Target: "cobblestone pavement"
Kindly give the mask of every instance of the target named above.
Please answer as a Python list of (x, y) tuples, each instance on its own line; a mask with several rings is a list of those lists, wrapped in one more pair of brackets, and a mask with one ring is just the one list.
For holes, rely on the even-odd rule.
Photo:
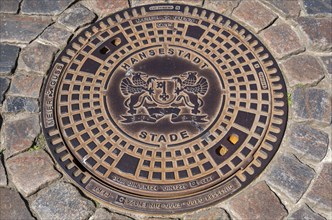
[[(332, 165), (331, 126), (332, 32), (332, 8), (330, 0), (191, 0), (184, 1), (166, 0), (77, 0), (0, 0), (0, 113), (1, 138), (0, 173), (0, 219), (69, 219), (162, 219), (252, 219), (332, 219)], [(285, 137), (279, 151), (266, 170), (248, 187), (230, 199), (207, 209), (178, 216), (145, 216), (106, 208), (86, 197), (61, 174), (59, 167), (55, 164), (48, 151), (41, 131), (40, 120), (40, 90), (49, 68), (55, 57), (71, 38), (91, 23), (121, 9), (156, 2), (179, 2), (204, 7), (224, 14), (244, 25), (261, 39), (277, 59), (287, 82), (290, 112), (288, 126)]]

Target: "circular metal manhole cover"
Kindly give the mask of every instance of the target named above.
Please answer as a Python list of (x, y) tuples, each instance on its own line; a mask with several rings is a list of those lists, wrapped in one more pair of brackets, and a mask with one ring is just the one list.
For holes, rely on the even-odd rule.
[(262, 172), (277, 150), (281, 141), (287, 120), (287, 110), (286, 87), (280, 70), (271, 54), (257, 38), (239, 24), (222, 15), (196, 7), (175, 4), (171, 5), (152, 5), (125, 10), (103, 19), (82, 32), (67, 46), (54, 63), (44, 88), (42, 117), (44, 132), (50, 149), (55, 159), (75, 183), (87, 194), (108, 204), (134, 211), (164, 214), (191, 211), (227, 198), (248, 184)]

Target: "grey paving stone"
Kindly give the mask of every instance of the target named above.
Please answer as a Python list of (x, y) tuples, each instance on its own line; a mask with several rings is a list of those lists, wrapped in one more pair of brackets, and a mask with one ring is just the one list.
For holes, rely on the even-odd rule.
[(21, 0), (1, 0), (0, 3), (0, 13), (9, 13), (16, 14), (19, 8), (19, 5)]
[(218, 208), (212, 208), (203, 211), (199, 211), (194, 214), (185, 216), (184, 219), (185, 220), (230, 220), (230, 218), (226, 211), (224, 209)]
[(98, 208), (93, 216), (90, 217), (89, 220), (132, 220), (132, 218), (114, 213), (112, 213), (103, 208)]
[(38, 102), (36, 99), (24, 97), (8, 96), (4, 102), (3, 105), (3, 111), (6, 112), (17, 113), (22, 112), (26, 112), (35, 113), (39, 111), (39, 107)]
[(203, 0), (131, 0), (131, 6), (133, 7), (141, 5), (153, 4), (164, 3), (177, 3), (191, 5), (198, 6), (202, 6), (203, 2)]
[(277, 21), (277, 22), (267, 29), (261, 32), (263, 38), (267, 43), (267, 44), (272, 51), (273, 51), (276, 58), (281, 58), (292, 53), (300, 51), (304, 49), (300, 42), (300, 40), (296, 33), (291, 27), (289, 24), (279, 21)]
[(239, 20), (244, 23), (248, 25), (248, 27), (253, 29), (256, 33), (257, 32), (268, 26), (271, 22), (277, 18), (277, 15), (270, 10), (266, 7), (259, 1), (255, 0), (243, 0), (239, 5), (234, 11), (232, 15)]
[(317, 207), (321, 209), (326, 210), (330, 213), (332, 213), (332, 163), (325, 163), (318, 177), (313, 183), (312, 187), (307, 196), (310, 201)]
[(34, 74), (24, 74), (20, 72), (18, 72), (13, 76), (10, 88), (8, 93), (11, 95), (22, 96), (36, 98), (40, 97), (39, 96), (39, 92), (40, 92), (43, 81), (43, 76), (38, 75)]
[(306, 191), (312, 179), (314, 178), (315, 174), (314, 170), (298, 161), (294, 156), (290, 155), (283, 155), (278, 158), (277, 162), (273, 165), (267, 177), (268, 181), (276, 188), (290, 198), (292, 202), (296, 203), (302, 196)]
[(290, 127), (289, 143), (291, 147), (295, 149), (298, 153), (297, 152), (298, 157), (310, 160), (317, 162), (321, 161), (325, 156), (327, 152), (329, 141), (328, 134), (324, 132), (317, 130), (306, 124), (295, 124)]
[(304, 205), (303, 206), (290, 215), (287, 219), (290, 220), (324, 220), (326, 219), (316, 213), (313, 212), (308, 206)]
[(18, 67), (16, 67), (20, 70), (24, 70), (30, 72), (30, 71), (46, 75), (47, 71), (51, 65), (54, 55), (58, 49), (56, 47), (39, 43), (36, 41), (26, 47), (22, 50), (18, 60)]
[(78, 28), (91, 23), (96, 17), (96, 15), (91, 11), (85, 7), (80, 4), (78, 4), (68, 9), (63, 13), (59, 16), (58, 21), (61, 24), (65, 26), (72, 31), (74, 31)]
[(57, 27), (53, 25), (52, 25), (45, 30), (40, 37), (39, 37), (41, 41), (47, 42), (59, 48), (61, 48), (65, 47), (69, 39), (72, 35), (72, 33), (63, 28)]
[(265, 219), (269, 219), (280, 220), (287, 216), (287, 211), (286, 211), (276, 195), (272, 192), (265, 182), (259, 182), (259, 183), (244, 190), (237, 196), (230, 200), (230, 208), (236, 215), (239, 219), (248, 219), (252, 220), (256, 219), (258, 220)]
[(0, 187), (6, 186), (7, 184), (7, 177), (5, 169), (3, 162), (4, 161), (3, 154), (4, 153), (0, 153)]
[(177, 3), (191, 5), (198, 6), (202, 6), (203, 2), (203, 0), (168, 0), (169, 3)]
[(75, 1), (76, 0), (51, 0), (53, 1), (45, 0), (23, 0), (23, 2), (21, 8), (21, 13), (24, 14), (29, 14), (48, 15), (57, 15), (59, 14), (67, 8), (71, 3)]
[(315, 14), (328, 13), (332, 13), (332, 4), (331, 0), (303, 0), (303, 4), (305, 8), (307, 13), (310, 14)]
[(316, 83), (321, 80), (324, 76), (324, 69), (315, 57), (307, 55), (297, 55), (299, 56), (294, 56), (287, 60), (282, 63), (282, 66), (285, 71), (284, 72), (289, 83), (291, 87), (292, 86), (299, 84), (303, 85), (308, 84), (312, 84)]
[(63, 220), (65, 215), (65, 219), (70, 219), (80, 220), (87, 219), (94, 213), (95, 209), (93, 202), (82, 197), (79, 192), (75, 187), (68, 183), (59, 182), (52, 185), (38, 194), (38, 196), (31, 202), (31, 206), (32, 210), (36, 213), (39, 219), (50, 220), (48, 219), (57, 220)]
[(41, 33), (52, 21), (50, 17), (41, 16), (35, 17), (37, 16), (32, 16), (12, 15), (6, 14), (8, 15), (0, 15), (0, 42), (11, 42), (28, 43), (38, 36), (37, 35)]
[(3, 125), (2, 129), (3, 135), (3, 146), (6, 150), (4, 151), (6, 158), (12, 155), (23, 151), (31, 147), (32, 144), (37, 135), (40, 133), (39, 116), (36, 114), (29, 115), (23, 116), (17, 119), (6, 121)]
[(292, 95), (292, 100), (293, 114), (298, 118), (308, 119), (312, 119), (328, 123), (331, 123), (331, 97), (326, 91), (318, 89), (297, 87)]
[(205, 0), (204, 3), (204, 7), (210, 10), (214, 10), (215, 11), (223, 14), (228, 15), (232, 12), (235, 7), (237, 7), (240, 1), (241, 0), (231, 0), (233, 1), (227, 0), (217, 0), (219, 1), (213, 0)]
[(315, 50), (321, 51), (322, 50), (327, 50), (332, 48), (332, 36), (331, 31), (332, 23), (332, 19), (325, 17), (327, 18), (305, 17), (301, 17), (297, 19), (297, 20), (302, 30), (306, 33), (308, 37), (307, 46)]
[(5, 96), (4, 98), (6, 92), (8, 89), (10, 84), (10, 80), (4, 77), (0, 77), (0, 104), (2, 104), (2, 103), (5, 98)]
[(104, 17), (113, 13), (130, 7), (127, 0), (116, 0), (118, 1), (110, 0), (84, 0), (80, 2), (80, 3), (91, 10), (92, 10), (100, 17)]
[(332, 56), (324, 56), (320, 57), (323, 62), (324, 65), (326, 69), (329, 74), (332, 74)]
[(152, 4), (167, 3), (167, 0), (131, 0), (131, 6), (133, 7), (143, 5)]
[(0, 74), (7, 74), (5, 75), (12, 73), (15, 67), (17, 58), (19, 53), (20, 48), (15, 46), (3, 44), (0, 44)]
[(175, 218), (169, 217), (171, 218), (165, 217), (147, 217), (142, 219), (143, 220), (182, 220), (179, 218)]
[(295, 17), (299, 16), (301, 9), (300, 3), (299, 0), (265, 0), (265, 1), (270, 3), (276, 7), (278, 9), (283, 12), (283, 14), (287, 17)]
[(3, 220), (30, 220), (34, 219), (27, 208), (24, 201), (17, 192), (8, 188), (0, 188), (0, 196), (1, 200), (0, 205), (0, 214), (1, 212), (0, 219)]
[(53, 163), (50, 157), (42, 150), (35, 150), (22, 153), (7, 160), (7, 169), (10, 174), (12, 178), (12, 181), (20, 193), (26, 197), (31, 195), (41, 188), (57, 179), (61, 176), (54, 168)]

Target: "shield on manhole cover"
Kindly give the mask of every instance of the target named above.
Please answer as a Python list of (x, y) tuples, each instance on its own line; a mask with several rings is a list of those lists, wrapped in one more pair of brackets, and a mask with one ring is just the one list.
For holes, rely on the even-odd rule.
[(280, 70), (275, 60), (263, 44), (251, 33), (239, 24), (223, 15), (197, 7), (175, 4), (151, 5), (129, 9), (110, 16), (94, 24), (74, 38), (58, 57), (51, 68), (43, 93), (43, 109), (42, 116), (44, 133), (54, 158), (68, 176), (88, 195), (104, 203), (129, 210), (147, 213), (169, 214), (191, 211), (226, 199), (247, 185), (261, 173), (276, 152), (282, 139), (287, 119), (286, 87)]

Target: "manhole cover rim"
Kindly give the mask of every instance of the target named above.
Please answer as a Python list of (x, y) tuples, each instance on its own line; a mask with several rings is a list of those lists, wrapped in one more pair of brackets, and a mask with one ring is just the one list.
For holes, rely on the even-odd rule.
[[(50, 149), (53, 157), (58, 163), (66, 174), (70, 177), (79, 188), (83, 189), (83, 192), (92, 195), (93, 200), (97, 197), (83, 187), (82, 186), (82, 171), (75, 171), (80, 175), (75, 176), (73, 168), (70, 165), (68, 169), (67, 165), (60, 159), (61, 153), (57, 153), (54, 148), (57, 143), (54, 144), (54, 138), (49, 137), (50, 130), (43, 126), (46, 124), (45, 117), (47, 104), (44, 102), (46, 94), (45, 92), (52, 79), (49, 77), (54, 76), (54, 72), (58, 63), (63, 63), (66, 68), (68, 68), (67, 64), (59, 59), (63, 56), (67, 54), (67, 50), (71, 48), (73, 43), (79, 39), (77, 38), (87, 32), (93, 32), (93, 27), (98, 26), (103, 22), (107, 23), (107, 19), (112, 18), (110, 19), (116, 20), (116, 14), (123, 14), (127, 9), (116, 13), (100, 20), (90, 27), (84, 30), (75, 37), (57, 57), (51, 67), (48, 73), (48, 77), (43, 87), (41, 97), (43, 109), (42, 114), (43, 131)], [(288, 109), (287, 102), (287, 97), (276, 98), (276, 99), (286, 104), (281, 108), (287, 117), (279, 119), (284, 121), (280, 124), (275, 124), (274, 126), (279, 128), (280, 130), (273, 148), (269, 153), (269, 157), (263, 161), (262, 165), (255, 170), (256, 176), (247, 176), (250, 180), (241, 185), (241, 188), (235, 191), (235, 194), (244, 188), (260, 175), (272, 158), (278, 149), (282, 140), (287, 122)], [(273, 62), (274, 66), (277, 70), (276, 75), (282, 78), (278, 81), (284, 90), (285, 95), (286, 88), (281, 71), (277, 63), (268, 50), (263, 44), (259, 45), (270, 55), (269, 59)], [(129, 207), (123, 207), (119, 201), (109, 202), (98, 198), (96, 199), (109, 205), (114, 205), (121, 209), (122, 208), (129, 209), (136, 212), (142, 212), (142, 210)], [(139, 9), (143, 7), (146, 8), (153, 6), (160, 6), (187, 7), (187, 5), (177, 4), (155, 4), (142, 6), (129, 9), (129, 10)], [(205, 202), (204, 204), (193, 204), (192, 207), (185, 209), (180, 209), (176, 210), (177, 213), (186, 212), (207, 206)], [(145, 210), (148, 212), (156, 214), (172, 214), (174, 211), (168, 210)], [(234, 24), (237, 24), (239, 29), (243, 29), (252, 36), (252, 38), (256, 40), (260, 43), (261, 41), (249, 31), (234, 21)], [(124, 198), (134, 196), (125, 192), (119, 191), (117, 199), (122, 197)], [(205, 11), (209, 13), (219, 14), (212, 11), (193, 6), (188, 6), (192, 9), (197, 8), (198, 12)], [(150, 201), (153, 203), (155, 199), (150, 200), (147, 198), (140, 198), (140, 201), (144, 200), (148, 202)], [(234, 194), (234, 191), (233, 193), (226, 195), (222, 200), (226, 199)], [(231, 22), (233, 21), (222, 14), (221, 16), (225, 19)], [(212, 204), (220, 202), (220, 200), (216, 200), (208, 203)], [(53, 133), (57, 135), (55, 130), (50, 132)], [(58, 85), (60, 81), (56, 81), (56, 85)], [(99, 184), (104, 185), (98, 179)], [(263, 62), (260, 56), (259, 61)], [(113, 191), (118, 191), (114, 187)], [(275, 116), (271, 116), (272, 120)], [(61, 132), (57, 133), (61, 136)], [(92, 175), (91, 179), (95, 179)], [(222, 185), (225, 185), (224, 181)]]

